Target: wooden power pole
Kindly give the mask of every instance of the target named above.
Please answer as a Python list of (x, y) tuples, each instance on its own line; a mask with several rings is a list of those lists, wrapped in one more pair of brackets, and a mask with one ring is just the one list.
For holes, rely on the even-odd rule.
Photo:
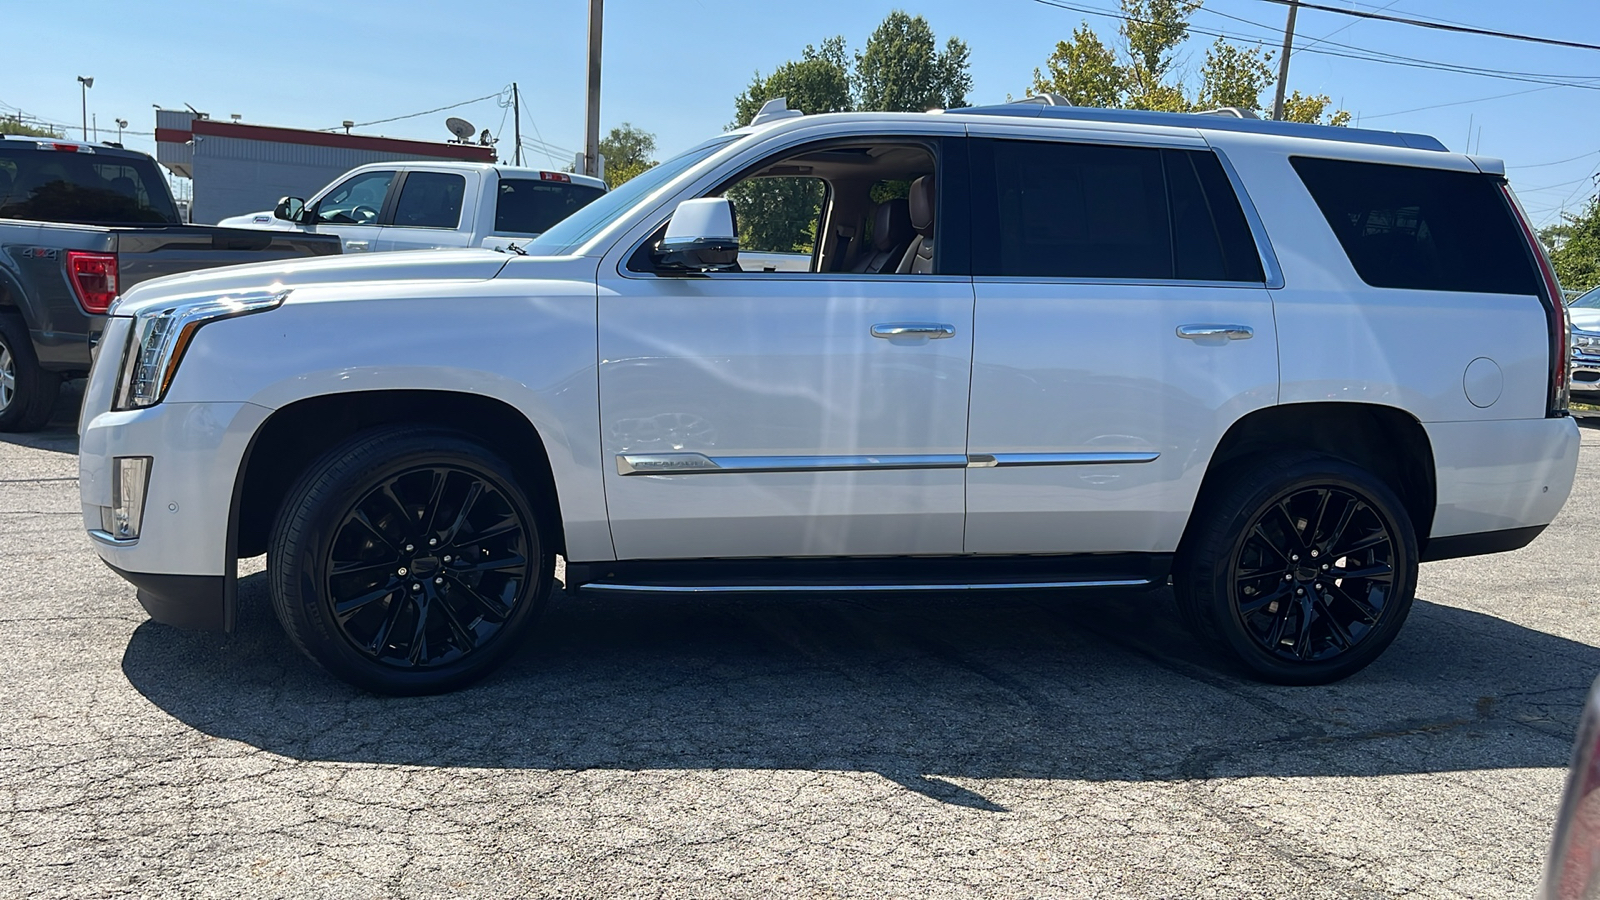
[(515, 165), (520, 167), (523, 163), (522, 156), (522, 147), (520, 137), (520, 100), (517, 82), (513, 82), (513, 104), (515, 155)]
[(1286, 88), (1298, 3), (1294, 0), (1290, 0), (1281, 55), (1272, 115), (1272, 120), (1283, 120)]
[(599, 115), (600, 101), (603, 0), (590, 0), (586, 125), (583, 166), (583, 174), (598, 177), (600, 173), (599, 146)]

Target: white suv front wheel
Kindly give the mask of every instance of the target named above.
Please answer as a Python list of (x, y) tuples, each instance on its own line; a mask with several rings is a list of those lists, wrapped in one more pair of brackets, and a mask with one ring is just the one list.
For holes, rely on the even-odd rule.
[(1401, 501), (1381, 479), (1350, 463), (1322, 455), (1294, 453), (1254, 459), (1231, 467), (1205, 496), (1175, 567), (1174, 587), (1181, 610), (1192, 628), (1258, 678), (1280, 684), (1323, 684), (1343, 679), (1370, 664), (1395, 639), (1412, 605), (1417, 578), (1418, 551), (1411, 521)]
[(315, 462), (289, 494), (275, 524), (269, 548), (268, 577), (275, 610), (293, 644), (334, 675), (370, 691), (403, 696), (459, 689), (487, 674), (518, 646), (549, 594), (553, 578), (554, 556), (539, 532), (536, 515), (510, 467), (489, 450), (455, 431), (388, 427), (354, 437)]

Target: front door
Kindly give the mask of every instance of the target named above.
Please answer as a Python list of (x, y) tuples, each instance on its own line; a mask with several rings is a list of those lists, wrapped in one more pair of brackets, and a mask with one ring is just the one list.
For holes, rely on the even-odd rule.
[(319, 233), (340, 235), (343, 253), (375, 251), (380, 228), (380, 218), (397, 172), (388, 170), (375, 170), (357, 173), (326, 192), (316, 202), (312, 211), (313, 230)]
[[(742, 250), (764, 254), (745, 271), (687, 275), (655, 270), (648, 253), (633, 253), (633, 264), (602, 268), (598, 297), (600, 409), (606, 498), (618, 559), (959, 554), (963, 529), (967, 407), (972, 341), (972, 284), (966, 275), (851, 273), (848, 241), (840, 240), (874, 203), (924, 177), (930, 203), (936, 150), (932, 144), (875, 156), (864, 148), (793, 149), (760, 165), (752, 187), (725, 189), (739, 209)], [(774, 253), (798, 260), (793, 272), (764, 264)]]
[(1273, 309), (1262, 256), (1220, 159), (1201, 142), (1162, 147), (977, 138), (973, 139), (975, 330), (967, 523), (965, 548), (969, 553), (1172, 552), (1181, 537), (1210, 456), (1229, 424), (1250, 411), (1276, 403), (1278, 366)]

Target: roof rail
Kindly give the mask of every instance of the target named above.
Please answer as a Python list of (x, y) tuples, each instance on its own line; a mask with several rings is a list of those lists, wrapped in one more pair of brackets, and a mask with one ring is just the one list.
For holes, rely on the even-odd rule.
[(1363, 144), (1402, 147), (1442, 152), (1449, 152), (1438, 139), (1428, 135), (1331, 126), (1243, 117), (1229, 108), (1201, 113), (1180, 113), (1059, 105), (1043, 99), (1029, 99), (1006, 104), (950, 110), (951, 113), (1066, 119), (1114, 123), (1137, 124), (1278, 135)]

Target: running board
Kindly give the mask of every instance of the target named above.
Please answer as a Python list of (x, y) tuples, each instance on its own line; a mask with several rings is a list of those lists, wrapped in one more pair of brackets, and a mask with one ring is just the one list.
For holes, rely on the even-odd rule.
[(1095, 589), (1102, 590), (1143, 589), (1165, 584), (1171, 563), (1170, 554), (1081, 554), (1054, 556), (1002, 556), (696, 560), (654, 560), (567, 564), (568, 590), (610, 594), (730, 594), (951, 592)]

